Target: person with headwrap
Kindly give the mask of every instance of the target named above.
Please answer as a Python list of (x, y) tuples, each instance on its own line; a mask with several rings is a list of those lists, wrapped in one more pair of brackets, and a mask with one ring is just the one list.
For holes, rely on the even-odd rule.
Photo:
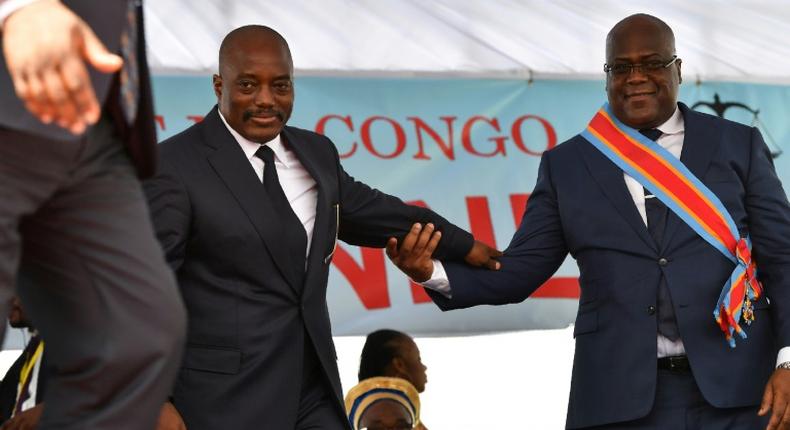
[(420, 405), (419, 394), (412, 384), (402, 378), (388, 377), (374, 377), (363, 380), (349, 391), (345, 399), (346, 410), (353, 430), (382, 430), (386, 429), (407, 430), (420, 428)]

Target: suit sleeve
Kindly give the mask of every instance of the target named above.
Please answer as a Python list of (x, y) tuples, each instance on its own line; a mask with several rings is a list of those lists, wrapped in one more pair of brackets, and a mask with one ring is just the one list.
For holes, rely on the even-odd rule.
[(786, 194), (776, 173), (770, 153), (759, 131), (753, 127), (751, 135), (751, 155), (746, 183), (746, 209), (748, 217), (749, 233), (753, 243), (753, 257), (757, 262), (758, 276), (771, 303), (771, 315), (778, 347), (790, 346), (790, 206)]
[(174, 272), (178, 271), (185, 258), (185, 250), (191, 222), (191, 207), (188, 194), (180, 178), (176, 169), (170, 161), (160, 157), (159, 164), (159, 169), (156, 176), (143, 182), (144, 190), (148, 203), (155, 232), (159, 241), (163, 248), (168, 264)]
[(520, 302), (524, 300), (553, 275), (562, 263), (568, 251), (563, 232), (556, 191), (552, 179), (550, 153), (545, 153), (542, 157), (536, 185), (529, 199), (525, 213), (519, 226), (503, 256), (498, 260), (502, 263), (500, 271), (493, 271), (471, 267), (451, 262), (443, 262), (449, 281), (450, 297), (427, 289), (426, 290), (436, 304), (443, 310), (463, 308), (484, 304), (495, 305)]
[(338, 238), (352, 245), (383, 248), (391, 236), (402, 240), (415, 222), (432, 223), (442, 232), (442, 238), (438, 247), (434, 254), (435, 258), (457, 261), (462, 261), (473, 245), (474, 241), (472, 235), (429, 209), (408, 205), (398, 198), (382, 192), (354, 179), (343, 169), (336, 151), (334, 152), (338, 166), (340, 203), (341, 212)]

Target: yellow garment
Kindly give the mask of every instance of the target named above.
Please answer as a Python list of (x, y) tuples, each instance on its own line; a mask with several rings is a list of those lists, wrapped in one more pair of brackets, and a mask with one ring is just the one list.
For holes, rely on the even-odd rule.
[(35, 365), (43, 353), (44, 346), (44, 342), (40, 341), (36, 347), (35, 351), (27, 358), (20, 371), (19, 383), (17, 390), (17, 400), (14, 409), (15, 412), (22, 406), (18, 403), (25, 397), (21, 391), (29, 389), (30, 379), (34, 375), (32, 375)]
[(366, 409), (375, 402), (382, 399), (391, 399), (403, 405), (410, 414), (416, 428), (420, 423), (420, 405), (419, 394), (412, 384), (404, 379), (392, 377), (372, 377), (364, 380), (349, 390), (345, 400), (346, 411), (353, 429), (358, 430), (360, 420)]

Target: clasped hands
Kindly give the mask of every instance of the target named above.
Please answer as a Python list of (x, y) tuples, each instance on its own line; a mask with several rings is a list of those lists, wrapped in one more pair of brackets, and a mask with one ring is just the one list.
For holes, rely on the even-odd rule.
[[(424, 226), (419, 223), (415, 223), (400, 245), (400, 247), (396, 238), (390, 238), (386, 246), (387, 255), (396, 266), (413, 280), (417, 282), (424, 282), (430, 279), (433, 273), (434, 267), (431, 256), (439, 244), (441, 237), (441, 232), (435, 229), (434, 225), (429, 223)], [(465, 262), (471, 266), (484, 267), (493, 270), (498, 270), (502, 264), (495, 259), (501, 256), (501, 252), (475, 239), (474, 245), (465, 257)]]

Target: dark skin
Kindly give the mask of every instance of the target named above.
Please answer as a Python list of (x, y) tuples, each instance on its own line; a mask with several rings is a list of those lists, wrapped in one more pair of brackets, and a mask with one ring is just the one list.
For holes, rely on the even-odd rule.
[[(429, 280), (433, 273), (434, 266), (431, 258), (438, 245), (441, 238), (441, 232), (436, 230), (433, 224), (429, 223), (424, 226), (419, 223), (415, 223), (400, 245), (400, 247), (396, 238), (390, 238), (386, 246), (387, 255), (396, 266), (416, 282), (423, 282)], [(476, 240), (473, 247), (465, 257), (465, 262), (471, 266), (483, 267), (493, 270), (497, 270), (501, 267), (496, 258), (500, 257), (503, 253)]]
[(364, 413), (359, 424), (360, 428), (368, 428), (372, 430), (385, 429), (405, 429), (412, 428), (413, 423), (410, 415), (404, 406), (394, 400), (384, 399), (373, 403)]
[(410, 382), (416, 389), (420, 393), (424, 392), (427, 381), (427, 367), (422, 363), (419, 350), (415, 342), (410, 338), (404, 338), (398, 342), (398, 356), (393, 358), (392, 362), (388, 368), (386, 376), (391, 376), (401, 378)]
[(255, 28), (232, 34), (226, 41), (226, 45), (220, 56), (220, 73), (213, 76), (213, 87), (218, 100), (219, 109), (225, 119), (231, 127), (248, 140), (259, 143), (269, 142), (279, 134), (291, 115), (294, 99), (292, 60), (287, 46), (273, 33)]
[(157, 424), (156, 430), (187, 430), (182, 418), (173, 404), (169, 402), (165, 402), (160, 412), (160, 415)]
[(21, 301), (18, 296), (14, 296), (11, 300), (11, 309), (9, 313), (8, 319), (9, 325), (13, 328), (31, 328), (32, 326), (31, 322), (27, 318), (21, 305)]
[[(668, 120), (676, 110), (679, 85), (682, 81), (680, 60), (669, 67), (647, 73), (641, 70), (634, 70), (623, 76), (607, 74), (606, 89), (610, 105), (615, 116), (627, 125), (639, 129), (647, 129), (656, 127)], [(653, 17), (636, 15), (619, 22), (609, 33), (606, 48), (608, 64), (627, 63), (643, 63), (651, 61), (668, 62), (675, 53), (674, 37), (669, 29)], [(758, 414), (764, 416), (771, 412), (771, 417), (766, 430), (790, 430), (790, 370), (776, 369), (766, 385), (762, 402)]]
[(37, 428), (39, 422), (44, 408), (44, 403), (40, 403), (34, 407), (26, 410), (16, 415), (12, 418), (4, 423), (0, 429), (1, 430), (31, 430)]
[[(678, 86), (682, 81), (680, 59), (669, 67), (649, 72), (639, 69), (633, 70), (625, 75), (607, 74), (606, 87), (609, 104), (615, 116), (627, 125), (637, 129), (647, 129), (656, 127), (669, 119), (677, 107)], [(607, 38), (606, 57), (607, 64), (641, 64), (652, 61), (668, 62), (675, 53), (674, 37), (670, 31), (657, 21), (646, 17), (635, 16), (619, 22), (610, 32)]]
[[(283, 40), (275, 32), (259, 27), (244, 27), (233, 31), (226, 39), (220, 53), (220, 74), (213, 76), (214, 91), (217, 96), (220, 111), (230, 126), (248, 140), (259, 143), (265, 143), (276, 137), (282, 130), (291, 114), (294, 101), (293, 76), (293, 65), (289, 49)], [(469, 264), (498, 270), (499, 264), (495, 259), (502, 253), (476, 240), (464, 260)], [(428, 280), (432, 272), (425, 274), (421, 272), (405, 272), (416, 281)]]
[[(656, 127), (670, 118), (677, 106), (677, 90), (681, 81), (680, 63), (676, 62), (670, 67), (646, 74), (640, 70), (634, 70), (626, 76), (619, 77), (607, 76), (607, 93), (610, 105), (616, 117), (627, 125), (639, 129)], [(607, 62), (640, 63), (657, 59), (669, 61), (674, 53), (674, 36), (654, 18), (636, 14), (619, 22), (607, 37)], [(403, 241), (401, 247), (397, 248), (395, 243), (387, 247), (388, 256), (403, 271), (411, 270), (421, 273), (432, 273), (433, 265), (430, 256), (440, 240), (440, 233), (416, 224)], [(766, 385), (758, 415), (763, 416), (771, 414), (766, 430), (790, 430), (790, 370), (776, 369)]]

